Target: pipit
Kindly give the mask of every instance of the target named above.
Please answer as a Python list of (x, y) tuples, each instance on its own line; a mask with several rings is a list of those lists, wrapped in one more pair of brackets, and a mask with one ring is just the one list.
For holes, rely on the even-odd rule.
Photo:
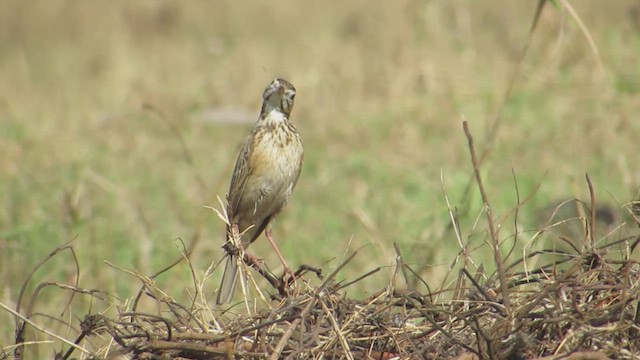
[[(277, 78), (263, 92), (263, 102), (259, 118), (250, 134), (244, 143), (237, 158), (227, 197), (227, 213), (231, 224), (227, 228), (227, 241), (231, 241), (234, 231), (241, 236), (241, 245), (244, 249), (259, 237), (262, 232), (266, 230), (265, 234), (285, 267), (285, 273), (290, 270), (272, 239), (267, 226), (274, 219), (287, 203), (295, 187), (300, 174), (303, 158), (303, 145), (299, 134), (289, 119), (294, 103), (296, 92), (295, 87), (285, 79)], [(235, 255), (228, 254), (222, 279), (217, 296), (217, 304), (229, 303), (234, 293), (238, 275), (238, 264)]]

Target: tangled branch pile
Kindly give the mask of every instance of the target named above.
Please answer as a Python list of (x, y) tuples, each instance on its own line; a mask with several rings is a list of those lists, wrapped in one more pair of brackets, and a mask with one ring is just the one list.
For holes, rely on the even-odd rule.
[[(563, 259), (531, 270), (511, 273), (509, 284), (510, 308), (506, 307), (491, 279), (481, 284), (465, 270), (461, 270), (453, 298), (437, 300), (438, 294), (422, 294), (416, 291), (383, 290), (364, 300), (351, 299), (335, 284), (326, 281), (320, 286), (303, 294), (287, 298), (271, 309), (250, 311), (248, 315), (229, 315), (210, 308), (187, 308), (146, 288), (145, 293), (161, 310), (156, 313), (122, 312), (115, 318), (92, 314), (83, 319), (81, 336), (99, 336), (109, 338), (108, 344), (94, 353), (95, 358), (180, 359), (406, 359), (633, 359), (640, 350), (640, 323), (639, 310), (640, 264), (634, 260), (610, 260), (606, 253), (610, 247), (626, 242), (632, 252), (640, 241), (637, 237), (617, 241), (585, 254), (558, 253)], [(533, 252), (528, 257), (537, 256), (543, 252)], [(512, 270), (521, 260), (506, 268)]]

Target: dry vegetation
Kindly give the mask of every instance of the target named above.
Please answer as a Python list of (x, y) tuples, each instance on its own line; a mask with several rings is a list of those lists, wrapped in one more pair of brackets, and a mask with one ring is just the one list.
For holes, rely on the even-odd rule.
[[(575, 359), (637, 359), (639, 322), (637, 197), (640, 157), (637, 147), (640, 104), (640, 8), (635, 1), (548, 2), (530, 33), (536, 2), (399, 2), (268, 3), (80, 2), (42, 1), (5, 1), (0, 4), (0, 274), (0, 358), (125, 358), (390, 358), (527, 359), (567, 357)], [(210, 302), (217, 283), (223, 222), (202, 205), (218, 207), (217, 197), (224, 195), (237, 149), (256, 117), (261, 89), (276, 75), (292, 80), (299, 92), (293, 118), (304, 137), (306, 153), (303, 173), (291, 203), (275, 224), (274, 233), (290, 262), (323, 269), (324, 277), (307, 272), (294, 294), (279, 302), (268, 299), (273, 290), (262, 278), (249, 285), (242, 302), (221, 310)], [(278, 264), (264, 240), (251, 247), (268, 264)], [(466, 146), (473, 133), (476, 147)], [(461, 120), (468, 120), (467, 138)]]

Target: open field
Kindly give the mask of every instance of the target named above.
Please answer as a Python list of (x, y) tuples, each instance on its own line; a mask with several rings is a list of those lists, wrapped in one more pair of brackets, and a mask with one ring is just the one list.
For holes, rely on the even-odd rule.
[[(104, 262), (149, 276), (180, 257), (181, 242), (195, 247), (190, 260), (200, 277), (221, 255), (223, 224), (207, 206), (219, 207), (217, 198), (225, 195), (237, 151), (259, 113), (262, 89), (277, 75), (290, 80), (299, 90), (292, 118), (303, 137), (306, 154), (301, 178), (288, 206), (274, 224), (274, 236), (291, 265), (307, 264), (332, 269), (351, 251), (365, 246), (340, 276), (351, 279), (380, 266), (382, 271), (352, 286), (354, 296), (368, 295), (389, 281), (395, 256), (392, 243), (397, 241), (407, 263), (434, 286), (442, 282), (460, 247), (451, 228), (443, 184), (452, 207), (458, 209), (462, 239), (479, 248), (487, 239), (482, 202), (477, 190), (461, 123), (467, 119), (479, 153), (489, 145), (481, 170), (502, 240), (513, 239), (518, 226), (518, 253), (547, 219), (548, 209), (562, 199), (575, 198), (590, 201), (584, 174), (589, 173), (600, 203), (614, 214), (614, 223), (600, 229), (607, 240), (635, 233), (635, 227), (616, 225), (629, 219), (622, 205), (637, 198), (640, 179), (640, 119), (640, 7), (636, 1), (573, 1), (579, 22), (562, 5), (545, 7), (509, 96), (505, 97), (527, 37), (537, 4), (523, 1), (269, 2), (80, 2), (36, 0), (0, 3), (0, 279), (0, 301), (13, 308), (30, 270), (53, 249), (71, 240), (81, 270), (80, 287), (106, 290), (123, 300), (137, 293), (140, 284)], [(74, 283), (75, 265), (66, 252), (47, 262), (31, 282), (54, 281)], [(189, 298), (182, 289), (192, 285), (189, 267), (180, 265), (155, 280), (161, 288), (173, 287), (173, 297)], [(67, 300), (59, 289), (46, 289), (37, 310), (58, 315)], [(0, 347), (13, 344), (13, 316), (0, 310)], [(279, 262), (263, 238), (250, 248), (274, 268)], [(477, 250), (477, 261), (490, 273), (494, 267), (488, 246)], [(82, 317), (90, 306), (86, 300), (76, 299), (71, 314)], [(204, 286), (213, 295), (222, 269), (217, 269)], [(534, 249), (550, 242), (546, 234), (529, 243)], [(514, 219), (518, 193), (521, 201), (529, 197)], [(580, 26), (580, 20), (592, 38), (593, 46)]]

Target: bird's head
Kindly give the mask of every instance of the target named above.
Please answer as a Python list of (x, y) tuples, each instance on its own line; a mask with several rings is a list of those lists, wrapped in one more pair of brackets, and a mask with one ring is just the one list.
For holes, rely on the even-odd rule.
[(296, 91), (295, 87), (289, 82), (281, 78), (275, 78), (265, 90), (263, 94), (263, 99), (264, 101), (263, 108), (268, 112), (274, 109), (277, 109), (288, 116), (293, 108)]

